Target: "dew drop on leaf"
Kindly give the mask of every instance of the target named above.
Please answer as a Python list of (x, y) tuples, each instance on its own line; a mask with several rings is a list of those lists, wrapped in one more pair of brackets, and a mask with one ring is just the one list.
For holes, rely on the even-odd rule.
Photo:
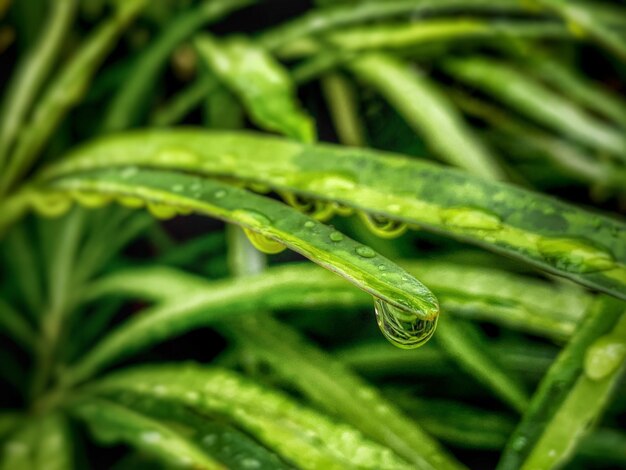
[(250, 229), (244, 228), (244, 232), (252, 245), (260, 251), (267, 254), (276, 254), (281, 252), (285, 250), (286, 246), (281, 243), (274, 240), (264, 235)]
[(416, 348), (426, 343), (432, 336), (436, 328), (437, 319), (426, 320), (407, 310), (401, 309), (375, 297), (374, 302), (376, 317), (379, 328), (387, 340), (399, 348), (408, 349)]
[(147, 206), (148, 211), (155, 217), (159, 219), (169, 219), (177, 215), (177, 208), (163, 204), (155, 203), (148, 203)]
[(620, 366), (626, 357), (626, 344), (622, 338), (609, 335), (597, 339), (588, 349), (585, 356), (584, 369), (587, 376), (593, 380), (600, 380), (608, 376)]
[(376, 253), (370, 248), (366, 246), (361, 246), (357, 248), (356, 249), (356, 253), (360, 256), (366, 258), (372, 258), (376, 256)]
[(330, 233), (329, 238), (334, 242), (339, 242), (343, 240), (344, 238), (342, 234), (339, 232), (337, 231)]

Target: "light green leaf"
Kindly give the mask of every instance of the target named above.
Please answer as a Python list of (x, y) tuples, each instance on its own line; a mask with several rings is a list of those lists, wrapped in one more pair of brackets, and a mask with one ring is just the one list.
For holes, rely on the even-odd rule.
[[(162, 303), (143, 312), (115, 330), (94, 347), (68, 374), (68, 380), (81, 381), (114, 360), (191, 329), (243, 314), (264, 310), (281, 310), (308, 307), (371, 307), (371, 297), (345, 283), (342, 279), (314, 266), (302, 264), (271, 268), (261, 274), (251, 277), (210, 282), (171, 268), (137, 268), (119, 272), (104, 279), (91, 289), (90, 296), (98, 296), (106, 294), (129, 295)], [(577, 289), (556, 286), (503, 272), (459, 265), (420, 262), (405, 265), (408, 270), (425, 276), (441, 293), (445, 311), (489, 320), (507, 326), (560, 338), (568, 337), (590, 299)]]
[(264, 50), (243, 38), (235, 38), (218, 42), (207, 34), (196, 38), (195, 44), (199, 52), (215, 73), (243, 102), (253, 121), (262, 128), (279, 132), (285, 135), (304, 142), (311, 142), (315, 140), (315, 131), (313, 122), (300, 107), (296, 100), (294, 85), (287, 71)]
[(173, 131), (137, 132), (95, 142), (78, 149), (63, 162), (49, 168), (40, 179), (41, 183), (63, 175), (68, 175), (91, 168), (134, 165), (157, 167), (216, 176), (220, 175), (323, 201), (328, 201), (391, 220), (414, 225), (490, 249), (619, 297), (626, 299), (626, 226), (622, 222), (563, 203), (549, 197), (501, 183), (487, 181), (429, 163), (382, 152), (326, 145), (303, 145), (282, 139), (241, 132), (211, 132), (186, 129)]
[(209, 470), (221, 470), (227, 468), (212, 458), (193, 442), (177, 431), (175, 427), (158, 421), (130, 409), (105, 400), (92, 398), (88, 400), (84, 400), (73, 406), (73, 413), (88, 424), (92, 432), (99, 442), (111, 444), (120, 442), (126, 443), (156, 457), (174, 467), (190, 467)]
[(432, 150), (443, 160), (479, 176), (496, 179), (503, 179), (503, 174), (494, 157), (473, 133), (470, 127), (464, 122), (462, 117), (442, 91), (420, 71), (412, 68), (409, 64), (397, 60), (389, 56), (378, 54), (369, 54), (351, 62), (349, 67), (386, 98), (424, 139)]
[(623, 354), (626, 354), (626, 319), (623, 302), (607, 297), (599, 297), (592, 305), (570, 341), (557, 358), (544, 377), (533, 397), (529, 407), (515, 431), (511, 436), (501, 457), (498, 468), (503, 470), (520, 468), (549, 469), (562, 464), (567, 460), (591, 423), (602, 410), (625, 364), (624, 355), (611, 358), (612, 344), (623, 345)]
[(308, 409), (279, 392), (262, 388), (232, 372), (189, 364), (184, 366), (178, 364), (138, 368), (117, 373), (99, 381), (90, 387), (91, 393), (103, 394), (123, 400), (167, 400), (207, 415), (221, 415), (234, 424), (299, 468), (322, 470), (353, 468), (364, 469), (396, 469), (411, 468), (388, 449), (367, 440), (360, 433), (349, 426), (337, 423), (320, 414)]
[(573, 140), (609, 153), (626, 162), (626, 138), (622, 132), (598, 120), (571, 102), (545, 87), (540, 83), (527, 76), (523, 72), (496, 60), (478, 57), (449, 60), (443, 65), (447, 71), (457, 78), (491, 94), (531, 118), (549, 128), (567, 135)]

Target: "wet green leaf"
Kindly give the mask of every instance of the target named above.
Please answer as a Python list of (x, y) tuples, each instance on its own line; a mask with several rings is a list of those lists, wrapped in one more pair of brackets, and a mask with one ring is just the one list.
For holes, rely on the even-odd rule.
[[(41, 180), (72, 174), (91, 168), (136, 165), (167, 168), (213, 176), (227, 176), (238, 180), (263, 184), (271, 188), (333, 203), (396, 221), (415, 225), (507, 255), (621, 298), (626, 298), (626, 227), (622, 222), (510, 185), (488, 181), (418, 160), (375, 151), (326, 145), (303, 145), (281, 139), (247, 133), (205, 132), (188, 129), (175, 131), (139, 132), (95, 142), (78, 150), (62, 163), (50, 168)], [(108, 178), (120, 180), (119, 173), (110, 172)]]

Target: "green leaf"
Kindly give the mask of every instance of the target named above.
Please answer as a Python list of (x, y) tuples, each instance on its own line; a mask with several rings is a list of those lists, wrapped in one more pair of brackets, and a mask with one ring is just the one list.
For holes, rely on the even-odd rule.
[(84, 400), (74, 405), (72, 409), (73, 413), (88, 424), (92, 432), (99, 442), (111, 444), (121, 442), (126, 443), (156, 457), (174, 467), (184, 467), (191, 466), (198, 469), (217, 470), (226, 468), (207, 454), (198, 446), (183, 435), (174, 427), (139, 413), (127, 407), (121, 406), (106, 400), (92, 398)]
[(447, 454), (438, 444), (415, 423), (408, 419), (389, 401), (383, 398), (378, 390), (363, 381), (342, 364), (308, 343), (293, 330), (266, 315), (256, 315), (225, 324), (222, 328), (249, 354), (260, 357), (303, 394), (329, 412), (346, 421), (374, 440), (387, 446), (414, 465), (416, 469), (459, 469), (464, 467)]
[[(284, 462), (275, 454), (246, 434), (235, 427), (226, 423), (223, 416), (217, 416), (199, 412), (185, 404), (171, 401), (157, 393), (147, 401), (145, 396), (129, 394), (119, 396), (117, 402), (125, 407), (152, 419), (156, 420), (174, 430), (182, 438), (195, 445), (227, 468), (273, 469), (280, 470), (294, 468)], [(192, 397), (198, 393), (193, 391), (188, 393)], [(162, 392), (159, 387), (156, 392)]]
[(66, 420), (63, 416), (56, 414), (51, 414), (24, 421), (22, 426), (5, 441), (2, 450), (2, 457), (0, 461), (0, 469), (5, 470), (69, 470), (73, 468), (72, 441)]
[[(264, 310), (281, 310), (308, 307), (371, 307), (371, 298), (347, 284), (341, 279), (317, 267), (301, 264), (267, 269), (265, 273), (253, 277), (210, 282), (174, 269), (157, 267), (129, 269), (110, 276), (101, 281), (91, 289), (90, 296), (109, 294), (129, 295), (163, 303), (145, 311), (122, 325), (97, 344), (68, 374), (68, 380), (80, 381), (114, 360), (196, 327), (213, 324), (217, 321), (239, 315)], [(420, 262), (406, 265), (409, 271), (423, 274), (442, 294), (446, 311), (466, 314), (476, 312), (474, 317), (529, 331), (543, 333), (556, 338), (568, 337), (590, 299), (576, 289), (561, 288), (504, 272), (458, 265)], [(555, 320), (566, 311), (573, 316)]]
[[(557, 358), (541, 382), (521, 422), (510, 438), (497, 468), (505, 470), (531, 465), (523, 468), (553, 468), (567, 459), (591, 422), (602, 410), (610, 392), (617, 380), (626, 354), (624, 302), (606, 297), (600, 297), (592, 305), (570, 341)], [(623, 344), (621, 357), (610, 357), (613, 344)], [(613, 339), (609, 344), (608, 357), (603, 342), (606, 338)]]
[(315, 138), (314, 124), (297, 103), (293, 83), (287, 71), (264, 50), (243, 38), (235, 38), (218, 42), (206, 34), (196, 38), (195, 44), (199, 52), (214, 72), (243, 102), (253, 121), (262, 128), (278, 132), (304, 142), (313, 142)]
[(40, 179), (42, 183), (64, 174), (68, 175), (91, 168), (136, 165), (165, 168), (216, 176), (220, 175), (323, 201), (333, 202), (391, 220), (415, 225), (498, 252), (626, 300), (626, 226), (622, 222), (563, 203), (549, 197), (501, 183), (487, 181), (429, 163), (375, 151), (326, 145), (303, 145), (282, 139), (239, 132), (211, 132), (186, 129), (180, 130), (132, 133), (97, 141), (78, 149), (63, 162), (49, 168)]
[(413, 69), (407, 64), (388, 56), (377, 54), (369, 54), (350, 63), (350, 68), (386, 98), (418, 133), (424, 138), (431, 149), (442, 159), (469, 172), (486, 178), (503, 179), (503, 174), (495, 159), (475, 135), (443, 92), (421, 72)]
[(344, 424), (335, 423), (326, 417), (306, 408), (279, 392), (262, 388), (232, 372), (189, 364), (184, 366), (178, 365), (166, 365), (138, 368), (117, 373), (90, 386), (91, 393), (103, 394), (121, 399), (142, 400), (158, 399), (171, 401), (204, 414), (222, 416), (299, 468), (324, 470), (352, 468), (367, 469), (394, 469), (411, 468), (388, 449), (367, 440), (359, 432)]
[(259, 40), (262, 45), (270, 49), (276, 49), (289, 44), (302, 37), (312, 34), (317, 34), (330, 30), (335, 30), (342, 26), (374, 20), (379, 21), (386, 18), (429, 13), (443, 13), (460, 9), (468, 11), (505, 12), (519, 12), (521, 8), (518, 2), (514, 0), (501, 0), (496, 3), (486, 0), (438, 0), (434, 1), (414, 0), (389, 0), (384, 2), (366, 1), (356, 3), (352, 2), (348, 5), (339, 5), (333, 8), (319, 9), (311, 11), (291, 21), (265, 32), (260, 36)]
[[(279, 202), (221, 182), (180, 173), (142, 169), (135, 169), (131, 172), (114, 170), (94, 171), (96, 172), (57, 181), (54, 187), (72, 192), (93, 193), (122, 199), (130, 197), (148, 203), (148, 208), (156, 215), (172, 216), (178, 212), (187, 213), (192, 211), (218, 218), (240, 225), (263, 236), (277, 241), (347, 279), (358, 287), (392, 305), (412, 312), (425, 320), (434, 320), (438, 313), (437, 301), (425, 287), (401, 268), (369, 248), (341, 235), (333, 229)], [(331, 234), (338, 233), (340, 238)], [(385, 276), (379, 276), (385, 270)]]
[(621, 320), (605, 335), (595, 340), (585, 352), (583, 371), (551, 417), (523, 464), (522, 469), (529, 470), (559, 467), (570, 458), (582, 439), (599, 419), (620, 382), (626, 369), (626, 312), (622, 303)]
[(496, 60), (477, 57), (447, 60), (443, 67), (455, 77), (493, 95), (498, 99), (508, 104), (527, 116), (558, 132), (568, 135), (571, 139), (609, 153), (626, 162), (626, 138), (623, 133), (590, 115), (570, 101), (545, 87), (540, 83), (527, 76), (523, 72)]

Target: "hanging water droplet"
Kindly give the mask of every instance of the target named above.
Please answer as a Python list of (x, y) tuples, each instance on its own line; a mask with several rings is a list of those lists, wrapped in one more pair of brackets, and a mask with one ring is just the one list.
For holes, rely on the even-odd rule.
[(177, 208), (168, 205), (157, 203), (148, 203), (147, 206), (148, 211), (155, 217), (159, 219), (163, 219), (164, 220), (169, 219), (177, 215)]
[(440, 210), (440, 215), (443, 223), (449, 226), (466, 229), (485, 230), (498, 230), (501, 226), (501, 219), (496, 215), (480, 209), (465, 207), (453, 207)]
[(45, 193), (35, 192), (30, 195), (29, 202), (35, 211), (40, 215), (46, 217), (57, 217), (62, 215), (69, 211), (72, 205), (72, 200), (64, 193)]
[(343, 240), (344, 238), (343, 234), (341, 232), (335, 231), (329, 235), (329, 238), (334, 242), (339, 242)]
[(372, 258), (376, 256), (376, 253), (370, 248), (366, 246), (360, 246), (356, 248), (356, 253), (360, 256), (366, 258)]
[(132, 208), (140, 208), (145, 205), (145, 201), (138, 197), (130, 196), (118, 196), (116, 199), (118, 203), (125, 207)]
[(378, 325), (385, 338), (399, 348), (408, 349), (416, 348), (427, 342), (432, 336), (436, 328), (437, 321), (437, 317), (431, 320), (425, 320), (414, 313), (394, 306), (380, 299), (375, 297), (374, 301), (376, 317)]
[(90, 208), (96, 208), (101, 207), (111, 202), (111, 197), (107, 195), (97, 193), (93, 193), (77, 191), (72, 193), (72, 198), (82, 206)]
[(368, 228), (377, 235), (382, 238), (395, 238), (405, 233), (407, 229), (407, 225), (400, 221), (390, 219), (384, 216), (370, 214), (363, 212), (359, 212), (358, 214)]
[(614, 336), (608, 335), (597, 339), (588, 349), (585, 356), (584, 369), (587, 376), (593, 380), (600, 380), (608, 376), (620, 366), (626, 357), (626, 344), (622, 338)]
[(565, 238), (546, 238), (541, 240), (536, 244), (540, 253), (546, 261), (560, 269), (572, 272), (584, 273), (607, 270), (615, 267), (615, 262), (613, 256), (607, 251), (580, 240)]
[(262, 234), (252, 230), (244, 228), (244, 232), (252, 245), (260, 251), (267, 254), (276, 254), (281, 252), (287, 249), (285, 245), (270, 238)]

